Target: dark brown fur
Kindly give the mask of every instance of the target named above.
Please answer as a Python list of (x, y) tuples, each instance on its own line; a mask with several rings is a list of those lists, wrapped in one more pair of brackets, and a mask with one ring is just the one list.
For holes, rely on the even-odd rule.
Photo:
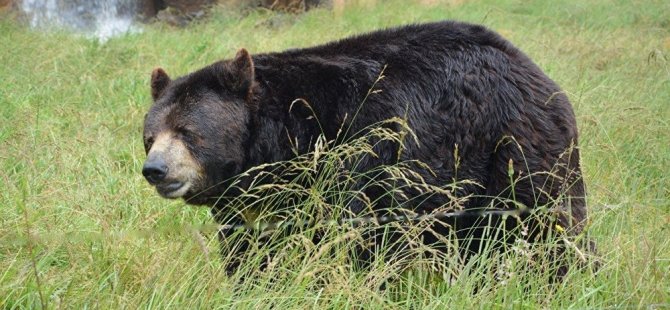
[[(512, 208), (517, 206), (491, 197), (508, 198), (528, 207), (551, 206), (556, 212), (559, 224), (571, 234), (581, 233), (586, 217), (585, 189), (580, 172), (577, 128), (574, 114), (567, 96), (529, 58), (503, 38), (481, 26), (455, 22), (439, 22), (397, 28), (370, 33), (311, 48), (250, 56), (246, 50), (241, 50), (234, 59), (218, 62), (173, 81), (159, 68), (152, 74), (152, 94), (155, 100), (145, 123), (145, 142), (150, 143), (153, 136), (164, 130), (175, 131), (175, 138), (185, 141), (191, 154), (204, 170), (200, 184), (182, 197), (189, 203), (210, 205), (216, 215), (224, 205), (215, 203), (223, 196), (237, 195), (235, 191), (224, 192), (229, 178), (257, 165), (292, 159), (294, 155), (288, 135), (300, 142), (299, 153), (308, 152), (322, 129), (329, 140), (334, 139), (346, 120), (351, 132), (356, 132), (373, 123), (396, 117), (405, 118), (418, 137), (419, 143), (408, 141), (399, 159), (396, 145), (389, 143), (377, 146), (378, 157), (366, 159), (361, 171), (400, 160), (417, 160), (429, 165), (434, 174), (423, 172), (423, 176), (430, 184), (441, 185), (469, 179), (477, 184), (465, 183), (456, 194), (460, 197), (473, 195), (464, 208), (475, 209), (483, 207)], [(433, 196), (408, 207), (420, 212), (429, 212), (449, 203), (447, 196)], [(453, 223), (464, 236), (478, 230), (477, 220), (464, 218)], [(289, 106), (298, 98), (308, 102), (316, 115), (315, 119), (307, 119), (308, 113)], [(384, 68), (384, 77), (374, 87), (382, 91), (372, 94), (361, 104)], [(374, 199), (384, 193), (368, 188), (365, 193)], [(542, 224), (539, 233), (552, 226), (552, 222)], [(361, 206), (351, 205), (352, 212), (361, 212)], [(437, 227), (438, 231), (446, 234), (445, 227)], [(426, 242), (438, 242), (428, 235)]]

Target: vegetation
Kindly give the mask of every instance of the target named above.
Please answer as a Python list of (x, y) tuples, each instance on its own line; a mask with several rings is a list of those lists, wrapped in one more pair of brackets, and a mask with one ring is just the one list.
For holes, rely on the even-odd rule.
[[(141, 33), (129, 34), (103, 43), (67, 33), (32, 31), (6, 17), (0, 22), (0, 109), (0, 305), (4, 308), (118, 308), (122, 307), (247, 308), (509, 308), (670, 307), (670, 62), (670, 3), (662, 0), (636, 1), (589, 1), (565, 0), (546, 2), (504, 1), (388, 1), (374, 5), (353, 5), (339, 12), (319, 8), (298, 16), (259, 11), (242, 14), (218, 8), (207, 20), (179, 29), (160, 24), (147, 25)], [(232, 57), (240, 46), (256, 53), (308, 46), (387, 26), (443, 19), (456, 19), (484, 24), (504, 35), (536, 61), (569, 94), (577, 113), (591, 216), (590, 235), (597, 242), (602, 266), (598, 272), (571, 270), (561, 282), (551, 284), (545, 272), (528, 271), (533, 249), (520, 244), (509, 252), (460, 264), (453, 278), (427, 268), (415, 268), (399, 275), (399, 266), (374, 265), (370, 272), (358, 272), (346, 265), (346, 231), (329, 240), (332, 256), (310, 248), (298, 234), (281, 242), (285, 254), (278, 264), (262, 271), (249, 264), (236, 274), (228, 277), (222, 268), (229, 256), (221, 258), (208, 210), (161, 198), (146, 184), (140, 173), (144, 157), (141, 136), (143, 116), (150, 104), (148, 78), (153, 67), (162, 66), (173, 76), (184, 74), (217, 60)], [(315, 196), (333, 193), (314, 191)], [(252, 249), (257, 254), (268, 250)]]

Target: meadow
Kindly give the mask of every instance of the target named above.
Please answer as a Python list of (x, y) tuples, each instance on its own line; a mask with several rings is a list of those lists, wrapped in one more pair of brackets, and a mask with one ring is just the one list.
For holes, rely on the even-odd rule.
[[(296, 15), (259, 11), (236, 12), (217, 7), (208, 18), (179, 29), (159, 23), (143, 26), (143, 31), (100, 42), (64, 32), (30, 30), (9, 16), (0, 17), (0, 194), (0, 306), (4, 309), (45, 308), (251, 308), (255, 309), (390, 308), (670, 308), (670, 2), (662, 0), (633, 1), (577, 0), (541, 1), (408, 1), (390, 0), (371, 5), (352, 5), (339, 12), (323, 8)], [(450, 18), (482, 24), (501, 33), (529, 56), (566, 91), (576, 110), (590, 213), (589, 234), (598, 245), (598, 258), (603, 264), (597, 272), (572, 270), (560, 283), (549, 283), (545, 276), (522, 272), (523, 255), (505, 257), (507, 273), (503, 279), (477, 269), (445, 282), (426, 272), (410, 273), (392, 283), (391, 288), (380, 289), (379, 284), (396, 269), (380, 266), (365, 274), (341, 264), (343, 255), (325, 258), (290, 260), (266, 271), (252, 271), (253, 281), (240, 281), (241, 275), (228, 276), (223, 270), (216, 236), (208, 226), (214, 223), (207, 209), (160, 198), (140, 174), (145, 155), (141, 138), (143, 118), (150, 105), (149, 79), (152, 68), (160, 66), (173, 76), (182, 75), (220, 59), (231, 58), (240, 47), (259, 53), (313, 45), (388, 26)]]

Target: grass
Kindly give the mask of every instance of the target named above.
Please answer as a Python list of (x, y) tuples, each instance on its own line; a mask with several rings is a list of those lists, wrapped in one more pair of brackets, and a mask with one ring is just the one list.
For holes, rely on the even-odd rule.
[[(0, 20), (0, 102), (0, 305), (4, 308), (118, 308), (122, 307), (257, 308), (502, 308), (641, 308), (670, 307), (670, 109), (670, 4), (666, 1), (588, 1), (564, 0), (548, 2), (504, 1), (439, 1), (433, 6), (393, 0), (373, 6), (350, 6), (339, 16), (321, 8), (296, 17), (256, 11), (246, 15), (219, 10), (209, 19), (179, 30), (158, 24), (145, 27), (142, 33), (114, 38), (104, 44), (66, 33), (42, 33), (23, 28), (8, 17)], [(376, 286), (398, 269), (393, 266), (376, 266), (371, 273), (355, 272), (343, 263), (347, 252), (338, 249), (332, 257), (305, 257), (312, 250), (297, 235), (284, 241), (285, 259), (269, 272), (256, 271), (252, 280), (242, 282), (225, 274), (213, 232), (202, 228), (213, 223), (207, 210), (159, 198), (140, 176), (144, 155), (140, 137), (143, 117), (150, 104), (148, 77), (154, 66), (162, 66), (174, 77), (223, 58), (231, 58), (240, 46), (257, 53), (316, 44), (381, 27), (442, 19), (456, 19), (485, 24), (503, 34), (532, 58), (568, 92), (577, 113), (584, 170), (589, 192), (590, 234), (597, 242), (604, 265), (598, 273), (571, 272), (562, 283), (550, 286), (542, 274), (523, 272), (529, 250), (520, 244), (517, 251), (488, 259), (485, 267), (465, 263), (451, 284), (424, 272), (409, 272), (393, 287), (382, 291)], [(335, 249), (347, 241), (331, 239)], [(495, 272), (507, 272), (503, 282)]]

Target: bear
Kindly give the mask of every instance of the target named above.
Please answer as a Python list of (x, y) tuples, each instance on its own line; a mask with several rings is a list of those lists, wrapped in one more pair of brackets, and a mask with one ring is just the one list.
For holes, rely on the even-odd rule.
[[(151, 93), (153, 104), (145, 117), (143, 139), (147, 157), (141, 172), (147, 180), (164, 198), (181, 198), (188, 204), (209, 206), (217, 222), (230, 224), (230, 219), (222, 216), (226, 199), (240, 195), (244, 182), (231, 189), (231, 180), (254, 167), (289, 160), (308, 152), (320, 135), (337, 144), (345, 124), (349, 132), (364, 132), (372, 124), (395, 118), (403, 119), (416, 137), (401, 144), (386, 141), (375, 146), (376, 156), (370, 156), (354, 169), (367, 170), (401, 161), (422, 163), (430, 169), (416, 171), (426, 183), (436, 186), (467, 180), (449, 196), (432, 195), (417, 199), (406, 199), (402, 207), (418, 214), (428, 214), (449, 204), (449, 200), (469, 197), (461, 207), (465, 216), (436, 225), (422, 240), (427, 244), (439, 244), (440, 236), (454, 232), (458, 238), (481, 237), (485, 229), (477, 210), (526, 210), (515, 218), (499, 216), (495, 221), (513, 226), (519, 217), (528, 218), (534, 209), (549, 208), (553, 215), (536, 226), (525, 238), (537, 241), (554, 228), (571, 237), (583, 232), (587, 217), (585, 184), (581, 175), (576, 118), (568, 97), (532, 60), (503, 37), (481, 25), (452, 21), (408, 25), (371, 32), (312, 47), (253, 55), (241, 48), (232, 59), (222, 60), (174, 80), (160, 67), (151, 73)], [(391, 205), (383, 188), (365, 187), (363, 191), (381, 212)], [(476, 253), (482, 245), (475, 241), (462, 246), (462, 254)], [(353, 203), (348, 207), (353, 215), (363, 214), (364, 205)], [(374, 255), (362, 249), (361, 260), (369, 260)], [(409, 189), (406, 196), (422, 195)], [(305, 103), (309, 108), (299, 108), (297, 102)], [(386, 125), (397, 132), (398, 126)]]

